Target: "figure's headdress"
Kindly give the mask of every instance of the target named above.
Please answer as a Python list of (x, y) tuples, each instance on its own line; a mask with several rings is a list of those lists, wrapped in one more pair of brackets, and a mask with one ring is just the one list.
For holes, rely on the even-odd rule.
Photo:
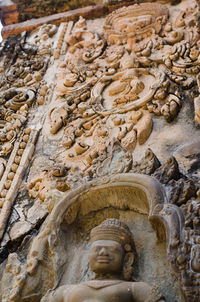
[(123, 222), (117, 219), (106, 219), (108, 220), (103, 221), (100, 225), (92, 229), (91, 233), (90, 234), (90, 241), (93, 242), (99, 240), (113, 240), (121, 244), (125, 249), (129, 246), (130, 246), (130, 248), (134, 245), (133, 241), (133, 237), (127, 225)]
[(93, 228), (90, 234), (90, 239), (91, 243), (92, 243), (98, 240), (113, 240), (121, 244), (125, 251), (124, 263), (123, 268), (123, 278), (128, 281), (132, 279), (133, 277), (133, 268), (135, 260), (136, 252), (133, 237), (131, 232), (127, 225), (123, 222), (117, 219), (111, 218), (113, 219), (108, 219), (104, 221), (99, 225), (97, 227)]

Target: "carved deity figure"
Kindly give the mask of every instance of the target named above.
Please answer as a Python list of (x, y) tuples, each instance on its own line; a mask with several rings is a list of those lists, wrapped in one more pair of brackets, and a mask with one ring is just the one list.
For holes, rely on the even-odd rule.
[(163, 296), (159, 293), (158, 287), (152, 287), (144, 282), (137, 282), (125, 281), (131, 279), (133, 271), (134, 253), (134, 244), (132, 235), (127, 225), (124, 223), (116, 219), (107, 219), (102, 223), (91, 231), (90, 237), (91, 243), (91, 247), (89, 255), (89, 262), (90, 268), (95, 274), (95, 279), (90, 281), (75, 285), (61, 286), (57, 289), (44, 297), (41, 301), (56, 302), (121, 302), (164, 302), (165, 300)]

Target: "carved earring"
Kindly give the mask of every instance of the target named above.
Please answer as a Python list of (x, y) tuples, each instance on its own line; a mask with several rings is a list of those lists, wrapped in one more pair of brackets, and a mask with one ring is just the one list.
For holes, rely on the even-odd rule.
[(135, 256), (134, 258), (134, 253), (132, 252), (127, 252), (125, 255), (123, 269), (123, 273), (124, 279), (128, 281), (129, 280), (131, 279), (133, 272), (133, 266), (134, 260)]

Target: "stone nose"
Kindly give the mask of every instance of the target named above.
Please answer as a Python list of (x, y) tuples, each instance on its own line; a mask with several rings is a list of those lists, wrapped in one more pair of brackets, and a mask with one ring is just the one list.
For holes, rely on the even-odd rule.
[(99, 255), (102, 256), (107, 256), (108, 254), (108, 252), (106, 248), (104, 247), (102, 247), (99, 251)]

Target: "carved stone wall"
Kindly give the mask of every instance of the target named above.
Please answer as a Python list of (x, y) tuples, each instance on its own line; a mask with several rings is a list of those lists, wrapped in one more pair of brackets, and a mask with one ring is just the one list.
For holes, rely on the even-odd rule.
[[(62, 20), (57, 25), (50, 23), (8, 38), (0, 44), (0, 105), (0, 240), (1, 273), (0, 298), (3, 302), (40, 301), (47, 291), (65, 283), (77, 283), (90, 278), (90, 273), (84, 263), (87, 256), (89, 230), (107, 217), (123, 218), (135, 234), (140, 256), (134, 278), (158, 283), (168, 302), (198, 302), (200, 298), (200, 231), (199, 227), (200, 205), (200, 141), (199, 137), (200, 107), (199, 91), (200, 87), (199, 8), (197, 1), (185, 0), (179, 3), (159, 2), (137, 4), (113, 10), (110, 14), (93, 20), (80, 17), (78, 21)], [(157, 255), (162, 254), (159, 259), (160, 270), (151, 249)], [(74, 264), (79, 254), (81, 271)], [(71, 267), (66, 257), (71, 258)], [(149, 245), (143, 242), (149, 238)], [(90, 13), (91, 8), (85, 10)]]
[[(51, 0), (36, 0), (32, 2), (23, 0), (2, 0), (0, 4), (0, 12), (2, 16), (2, 20), (4, 25), (12, 24), (15, 23), (20, 22), (34, 18), (38, 18), (58, 13), (78, 8), (83, 7), (90, 5), (101, 5), (105, 6), (120, 5), (125, 5), (137, 3), (137, 1), (132, 1), (120, 0), (116, 1), (112, 0), (83, 0), (79, 1), (75, 0), (65, 0), (67, 1), (59, 0), (55, 1)], [(164, 0), (161, 2), (170, 2), (175, 3), (179, 1), (175, 0)], [(148, 0), (142, 0), (139, 2), (148, 2)]]

